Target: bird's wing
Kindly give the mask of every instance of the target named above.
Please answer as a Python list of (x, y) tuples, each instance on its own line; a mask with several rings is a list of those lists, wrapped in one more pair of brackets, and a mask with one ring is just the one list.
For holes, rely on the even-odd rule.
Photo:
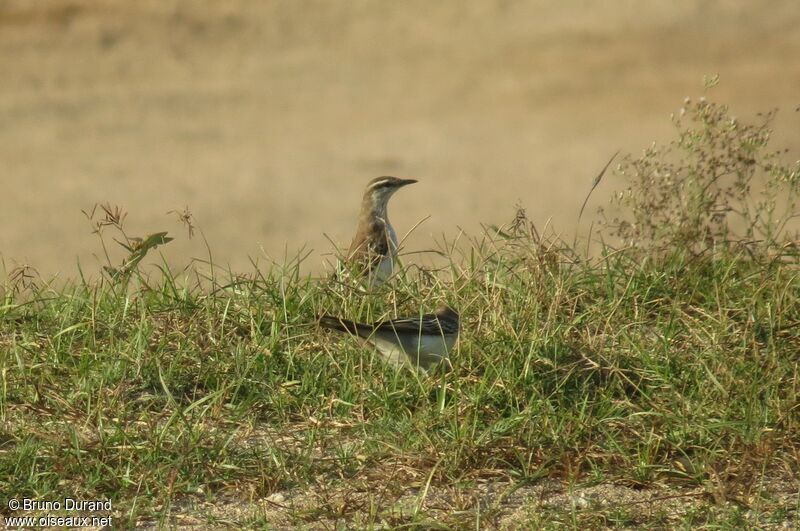
[(374, 328), (378, 330), (400, 332), (408, 332), (416, 334), (433, 335), (437, 335), (453, 333), (452, 326), (446, 321), (442, 321), (434, 314), (426, 314), (418, 318), (406, 318), (383, 321), (375, 324)]
[(353, 261), (359, 261), (366, 265), (371, 270), (379, 264), (383, 257), (389, 254), (390, 250), (390, 245), (383, 222), (380, 220), (375, 220), (369, 230), (369, 234), (380, 234), (380, 237), (364, 237), (360, 234), (356, 235), (351, 243), (348, 253), (348, 260)]
[(322, 327), (350, 333), (362, 337), (369, 337), (373, 332), (373, 327), (368, 325), (341, 318), (328, 315), (324, 315), (319, 318), (319, 323)]
[(444, 333), (450, 335), (459, 333), (459, 323), (456, 319), (455, 321), (448, 319), (437, 319), (437, 326), (439, 326)]

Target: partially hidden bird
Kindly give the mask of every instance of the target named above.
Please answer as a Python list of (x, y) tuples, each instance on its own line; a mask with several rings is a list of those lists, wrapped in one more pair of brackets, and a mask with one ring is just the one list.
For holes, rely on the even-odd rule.
[(407, 363), (426, 372), (443, 360), (447, 360), (457, 340), (459, 332), (459, 314), (448, 305), (441, 305), (435, 312), (414, 317), (382, 320), (369, 324), (361, 323), (324, 314), (319, 320), (320, 326), (357, 336), (363, 341), (374, 346), (387, 361), (397, 367)]
[(366, 285), (370, 287), (382, 284), (392, 275), (397, 260), (398, 240), (396, 233), (388, 218), (388, 201), (396, 191), (403, 187), (418, 182), (414, 179), (404, 179), (388, 176), (374, 178), (367, 184), (362, 199), (356, 231), (346, 256), (347, 267), (360, 277), (366, 279)]

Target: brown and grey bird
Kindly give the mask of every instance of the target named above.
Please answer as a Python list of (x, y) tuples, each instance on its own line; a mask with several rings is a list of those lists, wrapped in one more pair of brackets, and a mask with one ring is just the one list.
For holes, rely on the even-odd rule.
[(363, 196), (356, 232), (347, 254), (347, 262), (350, 269), (360, 276), (366, 277), (368, 286), (380, 285), (387, 280), (393, 272), (397, 257), (398, 241), (396, 233), (389, 221), (387, 209), (388, 201), (395, 192), (404, 186), (418, 182), (413, 179), (403, 179), (387, 176), (374, 178), (368, 183)]
[(397, 367), (407, 363), (426, 371), (441, 361), (448, 358), (456, 342), (459, 332), (459, 314), (447, 305), (442, 305), (433, 313), (415, 317), (384, 320), (366, 324), (327, 315), (320, 317), (320, 323), (322, 327), (352, 334), (375, 347), (387, 361)]

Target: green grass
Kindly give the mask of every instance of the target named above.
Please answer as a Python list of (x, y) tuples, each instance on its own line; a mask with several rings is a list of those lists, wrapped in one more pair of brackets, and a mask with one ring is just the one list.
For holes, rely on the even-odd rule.
[[(129, 268), (106, 267), (103, 280), (80, 279), (56, 289), (16, 272), (4, 286), (0, 300), (0, 491), (8, 498), (112, 500), (115, 525), (130, 527), (143, 522), (177, 526), (176, 515), (201, 512), (203, 502), (219, 505), (254, 502), (278, 493), (304, 493), (306, 503), (254, 505), (239, 518), (205, 515), (207, 524), (306, 526), (343, 520), (356, 527), (486, 528), (497, 524), (514, 497), (552, 483), (568, 502), (522, 506), (524, 525), (533, 528), (621, 526), (737, 528), (796, 522), (800, 439), (798, 366), (800, 349), (800, 273), (797, 248), (771, 240), (745, 244), (726, 237), (699, 251), (709, 232), (690, 231), (701, 239), (682, 246), (671, 232), (669, 245), (626, 246), (615, 249), (607, 245), (591, 260), (562, 242), (540, 238), (522, 212), (510, 227), (489, 230), (471, 241), (441, 246), (447, 261), (439, 271), (406, 268), (387, 288), (367, 295), (331, 280), (304, 277), (302, 258), (236, 275), (203, 264), (212, 274), (202, 281), (159, 265), (149, 277), (140, 271), (149, 248), (128, 238)], [(420, 373), (392, 368), (350, 338), (321, 331), (314, 321), (323, 311), (363, 320), (428, 311), (442, 298), (462, 314), (462, 335), (449, 372)], [(623, 486), (629, 492), (661, 492), (665, 499), (692, 498), (693, 505), (676, 512), (668, 506), (574, 498), (573, 489), (607, 485)], [(267, 511), (281, 508), (281, 525)], [(3, 503), (0, 514), (19, 516)]]
[[(667, 484), (705, 488), (715, 496), (753, 504), (758, 478), (768, 469), (797, 470), (800, 283), (796, 266), (756, 264), (746, 253), (706, 258), (677, 252), (638, 261), (625, 252), (609, 253), (599, 261), (568, 262), (566, 256), (520, 234), (474, 243), (469, 260), (452, 261), (446, 272), (398, 282), (394, 289), (364, 297), (327, 281), (301, 278), (296, 262), (290, 271), (274, 268), (205, 288), (186, 289), (167, 274), (155, 284), (80, 283), (55, 291), (41, 288), (25, 297), (6, 295), (0, 311), (0, 413), (4, 425), (0, 447), (0, 490), (14, 497), (112, 499), (116, 514), (129, 525), (188, 496), (203, 499), (237, 492), (255, 498), (291, 488), (328, 489), (359, 484), (388, 489), (368, 512), (379, 523), (387, 500), (405, 484), (397, 475), (402, 470), (419, 485), (473, 484), (483, 478), (500, 477), (527, 484), (543, 477), (589, 483), (618, 482), (639, 487)], [(429, 307), (441, 296), (463, 312), (463, 332), (451, 373), (426, 376), (395, 370), (348, 338), (324, 334), (313, 325), (315, 316), (324, 310), (362, 318), (380, 317), (397, 300), (400, 314)], [(319, 505), (296, 521), (310, 523), (321, 517), (345, 517), (364, 508)]]

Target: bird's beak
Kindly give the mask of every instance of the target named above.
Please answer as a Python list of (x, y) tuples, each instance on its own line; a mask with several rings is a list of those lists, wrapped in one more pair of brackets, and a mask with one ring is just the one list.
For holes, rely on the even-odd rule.
[(399, 187), (401, 187), (412, 184), (419, 182), (415, 179), (400, 179), (400, 182), (398, 183)]

